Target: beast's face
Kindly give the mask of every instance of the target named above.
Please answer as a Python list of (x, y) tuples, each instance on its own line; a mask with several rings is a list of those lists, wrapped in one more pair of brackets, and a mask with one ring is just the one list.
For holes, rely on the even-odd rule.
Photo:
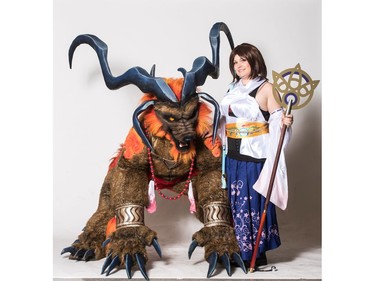
[(196, 97), (192, 98), (186, 103), (182, 106), (177, 103), (163, 102), (159, 102), (155, 105), (154, 109), (157, 116), (163, 125), (163, 130), (170, 134), (179, 152), (183, 153), (189, 151), (197, 135), (196, 130), (197, 121), (198, 117), (198, 107), (199, 99), (197, 95)]

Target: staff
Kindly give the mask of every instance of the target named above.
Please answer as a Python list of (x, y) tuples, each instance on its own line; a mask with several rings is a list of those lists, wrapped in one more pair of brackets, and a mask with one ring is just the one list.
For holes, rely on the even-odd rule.
[[(273, 71), (273, 77), (276, 85), (274, 95), (278, 93), (285, 93), (282, 96), (283, 104), (288, 100), (288, 107), (287, 105), (286, 115), (291, 115), (292, 103), (296, 110), (304, 107), (311, 99), (315, 89), (319, 83), (319, 80), (312, 80), (310, 76), (306, 72), (301, 69), (300, 64), (296, 64), (295, 68), (286, 69), (280, 74)], [(287, 129), (287, 125), (283, 124), (276, 154), (274, 163), (266, 196), (266, 199), (263, 212), (262, 214), (257, 237), (252, 256), (249, 269), (250, 273), (255, 272), (255, 265), (263, 227), (265, 223), (268, 206), (271, 196), (274, 182), (285, 135)], [(299, 86), (292, 86), (293, 83)], [(287, 75), (290, 78), (286, 79)], [(301, 98), (305, 99), (303, 102)]]
[[(262, 214), (257, 237), (251, 260), (250, 267), (250, 273), (254, 272), (255, 268), (256, 259), (260, 242), (261, 234), (265, 221), (267, 213), (268, 205), (269, 204), (272, 191), (275, 178), (278, 164), (281, 152), (287, 127), (285, 124), (283, 124), (279, 141), (276, 155), (275, 160), (272, 171), (269, 185), (263, 212)], [(290, 99), (288, 103), (288, 106), (286, 111), (286, 115), (290, 115), (291, 114), (292, 104), (292, 99)]]

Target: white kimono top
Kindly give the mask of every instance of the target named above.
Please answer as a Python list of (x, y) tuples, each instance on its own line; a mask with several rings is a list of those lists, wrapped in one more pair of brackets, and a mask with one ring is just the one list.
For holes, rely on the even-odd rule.
[[(266, 81), (265, 80), (255, 79), (249, 81), (245, 87), (241, 81), (231, 84), (229, 90), (225, 95), (220, 105), (221, 116), (219, 134), (223, 142), (223, 146), (227, 147), (227, 137), (225, 133), (225, 125), (238, 122), (267, 122), (264, 117), (255, 98), (251, 97), (249, 93)], [(268, 121), (269, 133), (263, 134), (258, 136), (245, 138), (241, 138), (240, 154), (250, 156), (257, 159), (266, 158), (266, 161), (257, 181), (253, 187), (256, 191), (266, 197), (281, 132), (281, 121), (283, 110), (284, 109), (280, 108), (271, 113)], [(287, 169), (285, 159), (284, 150), (290, 139), (291, 135), (291, 127), (289, 127), (286, 132), (278, 164), (278, 166), (271, 194), (270, 201), (283, 210), (286, 209), (288, 198), (288, 190)], [(229, 105), (235, 117), (229, 116)]]

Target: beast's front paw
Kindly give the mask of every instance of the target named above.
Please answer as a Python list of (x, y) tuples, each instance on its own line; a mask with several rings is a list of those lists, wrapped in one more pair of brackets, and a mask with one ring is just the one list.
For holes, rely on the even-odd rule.
[(131, 270), (134, 264), (137, 264), (142, 274), (147, 281), (149, 279), (145, 269), (145, 265), (148, 259), (146, 250), (146, 246), (153, 246), (161, 258), (161, 250), (157, 240), (156, 233), (145, 226), (139, 226), (137, 227), (125, 227), (117, 230), (103, 243), (103, 247), (107, 247), (108, 254), (103, 266), (101, 274), (106, 273), (107, 277), (115, 267), (121, 267), (125, 268), (129, 280), (132, 277)]
[(196, 247), (199, 246), (204, 247), (205, 251), (205, 259), (209, 262), (209, 267), (207, 275), (207, 278), (210, 278), (216, 268), (218, 261), (221, 262), (226, 269), (228, 275), (231, 276), (231, 261), (239, 265), (246, 274), (247, 272), (246, 268), (239, 254), (239, 249), (237, 241), (232, 227), (221, 225), (216, 226), (205, 227), (200, 230), (193, 235), (193, 240), (189, 248), (188, 255), (190, 260), (191, 256)]
[(103, 248), (102, 249), (102, 244), (105, 239), (105, 235), (100, 233), (104, 233), (104, 231), (95, 231), (85, 228), (81, 234), (79, 235), (78, 239), (73, 242), (70, 246), (65, 248), (61, 251), (61, 255), (66, 253), (70, 253), (69, 259), (89, 261), (90, 260), (100, 259), (105, 256), (105, 252)]
[(69, 258), (69, 259), (80, 260), (88, 261), (94, 259), (95, 257), (95, 250), (93, 249), (82, 248), (82, 244), (78, 239), (74, 241), (71, 246), (65, 248), (61, 251), (61, 255), (65, 254), (66, 253), (70, 253)]

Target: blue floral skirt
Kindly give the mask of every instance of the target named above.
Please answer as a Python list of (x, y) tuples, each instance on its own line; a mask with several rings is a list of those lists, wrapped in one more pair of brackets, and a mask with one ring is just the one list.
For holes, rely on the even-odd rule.
[[(228, 191), (228, 197), (230, 201), (235, 233), (241, 253), (242, 259), (247, 262), (250, 262), (257, 237), (262, 213), (264, 209), (265, 198), (254, 190), (253, 186), (258, 178), (263, 167), (263, 163), (240, 161), (226, 157), (226, 172)], [(261, 254), (269, 250), (277, 248), (281, 244), (276, 216), (276, 207), (271, 201), (268, 205), (265, 224), (261, 234), (261, 238), (258, 250), (257, 257)]]

